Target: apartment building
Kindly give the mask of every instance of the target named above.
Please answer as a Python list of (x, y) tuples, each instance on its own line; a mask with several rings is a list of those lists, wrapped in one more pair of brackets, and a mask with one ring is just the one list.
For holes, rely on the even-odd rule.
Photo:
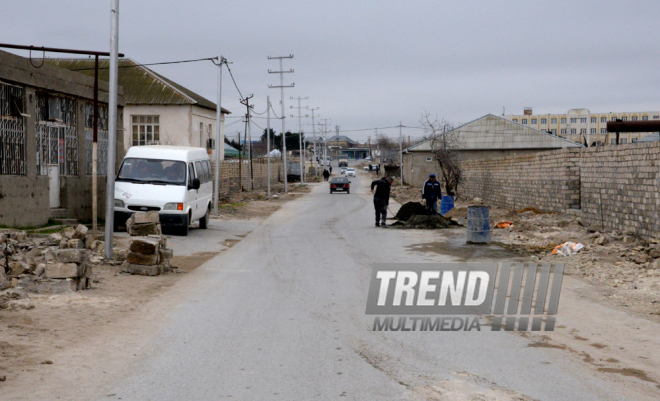
[[(522, 115), (503, 115), (502, 117), (510, 121), (559, 136), (578, 143), (585, 143), (588, 139), (591, 145), (616, 144), (616, 135), (612, 133), (607, 134), (607, 122), (619, 119), (623, 121), (637, 121), (660, 120), (660, 111), (591, 113), (588, 109), (573, 109), (563, 114), (533, 114), (531, 107), (526, 107)], [(620, 144), (636, 142), (649, 133), (620, 133)]]

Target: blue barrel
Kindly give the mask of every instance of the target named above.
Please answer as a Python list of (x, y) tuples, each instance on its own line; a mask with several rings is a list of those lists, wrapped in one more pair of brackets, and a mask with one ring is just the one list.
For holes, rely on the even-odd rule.
[(452, 196), (442, 196), (440, 210), (440, 214), (444, 216), (449, 211), (454, 208), (454, 197)]
[(489, 214), (489, 206), (469, 206), (467, 210), (467, 243), (476, 244), (487, 244), (491, 242), (491, 238)]

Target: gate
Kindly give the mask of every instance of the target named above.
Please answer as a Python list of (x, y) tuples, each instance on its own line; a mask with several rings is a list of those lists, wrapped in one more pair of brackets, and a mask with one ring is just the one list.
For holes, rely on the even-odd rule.
[(37, 93), (36, 100), (36, 112), (37, 174), (42, 175), (48, 175), (48, 166), (58, 165), (59, 169), (59, 175), (78, 175), (78, 139), (76, 121), (75, 99), (56, 96), (48, 94)]

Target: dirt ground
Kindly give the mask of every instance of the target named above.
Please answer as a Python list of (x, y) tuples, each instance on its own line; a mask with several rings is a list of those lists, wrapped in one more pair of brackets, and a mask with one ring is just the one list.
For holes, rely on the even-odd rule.
[[(14, 302), (9, 308), (0, 311), (0, 395), (4, 386), (9, 386), (25, 372), (39, 372), (52, 363), (68, 363), (53, 357), (61, 351), (79, 346), (89, 339), (97, 337), (103, 332), (107, 332), (109, 325), (120, 324), (122, 320), (174, 284), (188, 273), (207, 262), (220, 252), (204, 252), (186, 256), (174, 256), (171, 262), (175, 272), (155, 277), (137, 276), (121, 273), (119, 263), (93, 266), (92, 289), (71, 293), (52, 295), (29, 294), (29, 298)], [(221, 204), (221, 219), (265, 219), (287, 201), (295, 199), (310, 190), (305, 186), (291, 185), (289, 195), (283, 195), (283, 188), (272, 188), (277, 197), (267, 201), (266, 191), (255, 191), (236, 194)], [(116, 237), (116, 246), (127, 246), (127, 237)], [(240, 240), (227, 239), (224, 246), (230, 247)]]
[[(599, 289), (602, 299), (645, 315), (653, 320), (660, 321), (660, 239), (643, 237), (616, 230), (603, 230), (599, 227), (587, 226), (577, 217), (552, 213), (547, 213), (531, 208), (516, 211), (502, 208), (491, 207), (490, 212), (491, 227), (500, 222), (505, 221), (513, 223), (512, 227), (501, 229), (493, 228), (491, 234), (493, 242), (527, 257), (529, 261), (540, 262), (565, 262), (565, 273), (585, 280)], [(582, 243), (585, 247), (577, 253), (566, 256), (552, 254), (553, 248), (566, 242)], [(465, 225), (468, 201), (457, 199), (455, 208), (445, 215)]]

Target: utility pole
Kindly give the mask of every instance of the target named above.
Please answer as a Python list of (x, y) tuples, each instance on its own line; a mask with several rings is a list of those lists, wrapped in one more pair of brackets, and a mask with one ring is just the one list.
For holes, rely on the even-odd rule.
[(285, 119), (284, 92), (284, 88), (292, 88), (296, 85), (293, 83), (285, 86), (283, 80), (283, 73), (292, 73), (295, 71), (292, 69), (285, 71), (283, 70), (282, 59), (293, 59), (293, 53), (288, 56), (278, 56), (274, 57), (268, 56), (268, 59), (278, 59), (280, 68), (279, 71), (274, 71), (268, 70), (268, 73), (276, 73), (280, 75), (280, 85), (269, 85), (269, 88), (281, 88), (281, 108), (282, 130), (283, 153), (284, 175), (284, 189), (285, 193), (288, 193), (287, 165), (286, 150), (286, 140), (285, 133), (286, 135), (285, 124)]
[[(317, 158), (318, 158), (317, 149), (317, 140), (315, 131), (314, 112), (320, 108), (318, 107), (310, 109), (312, 114), (311, 116), (312, 120), (313, 135), (314, 141), (314, 148), (313, 152), (314, 152), (313, 160)], [(319, 165), (317, 161), (316, 165), (315, 172), (317, 179), (318, 177), (318, 169)]]
[[(299, 131), (300, 158), (301, 183), (305, 182), (304, 181), (304, 170), (303, 155), (302, 135), (301, 112), (301, 100), (308, 100), (310, 97), (303, 97), (305, 98), (300, 97), (294, 98), (295, 97), (290, 97), (291, 100), (298, 100), (298, 107), (295, 107), (298, 109)], [(294, 108), (294, 106), (290, 106), (290, 108)], [(293, 115), (290, 116), (293, 117)]]
[[(339, 135), (340, 126), (337, 125), (335, 126), (336, 136), (338, 139)], [(335, 151), (335, 157), (339, 156), (337, 155), (337, 151)]]
[(253, 190), (253, 180), (252, 157), (252, 152), (251, 129), (251, 111), (254, 107), (254, 105), (250, 105), (249, 101), (254, 95), (249, 95), (239, 102), (247, 107), (246, 117), (247, 121), (246, 126), (246, 142), (243, 149), (245, 150), (245, 146), (249, 143), (249, 149), (248, 147), (249, 157), (249, 162), (248, 166), (250, 174), (250, 180), (248, 184), (248, 190)]
[(323, 126), (323, 136), (324, 140), (323, 155), (323, 167), (327, 167), (328, 163), (327, 158), (327, 121), (330, 119), (321, 119), (325, 122), (323, 124), (319, 124)]
[(267, 137), (267, 168), (268, 176), (267, 181), (268, 195), (268, 199), (271, 199), (271, 178), (270, 149), (270, 109), (271, 105), (269, 96), (267, 96), (267, 133), (266, 131)]
[(403, 188), (403, 155), (402, 146), (403, 142), (402, 129), (402, 125), (401, 120), (399, 125), (400, 137), (400, 187)]
[(224, 160), (224, 136), (221, 127), (221, 116), (222, 72), (222, 64), (226, 64), (228, 62), (221, 54), (218, 58), (218, 63), (213, 62), (218, 68), (218, 76), (217, 80), (218, 82), (217, 96), (216, 127), (215, 144), (215, 157), (214, 180), (214, 214), (217, 218), (219, 215), (219, 176), (220, 160)]
[(118, 35), (119, 13), (119, 0), (112, 0), (111, 11), (110, 57), (109, 66), (109, 100), (108, 107), (109, 115), (107, 165), (106, 179), (107, 183), (106, 192), (106, 202), (105, 237), (105, 256), (107, 260), (112, 260), (113, 255), (114, 213), (115, 177), (116, 142), (117, 134), (117, 107), (118, 85)]

